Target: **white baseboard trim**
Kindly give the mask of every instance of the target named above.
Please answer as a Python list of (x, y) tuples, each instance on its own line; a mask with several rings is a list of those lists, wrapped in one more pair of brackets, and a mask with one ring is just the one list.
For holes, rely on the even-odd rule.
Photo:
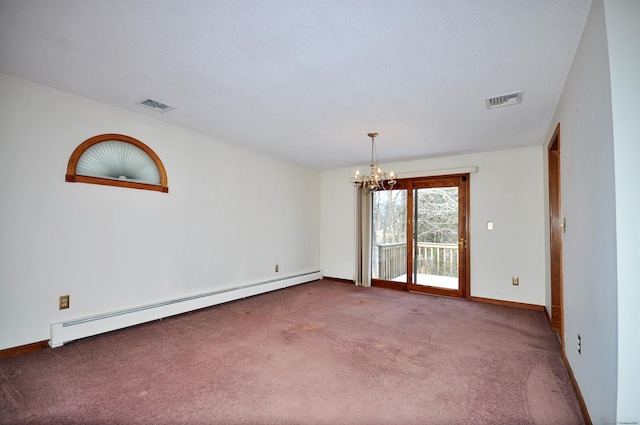
[(67, 342), (168, 317), (264, 293), (321, 279), (323, 278), (322, 271), (315, 271), (266, 281), (253, 283), (241, 286), (167, 301), (144, 306), (137, 307), (81, 318), (50, 324), (51, 337), (49, 343), (51, 347), (59, 347)]

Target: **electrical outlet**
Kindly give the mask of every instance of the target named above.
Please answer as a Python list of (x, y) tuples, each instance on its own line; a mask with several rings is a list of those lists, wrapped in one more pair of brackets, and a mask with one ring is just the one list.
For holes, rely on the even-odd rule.
[(517, 276), (513, 276), (512, 279), (512, 285), (515, 286), (519, 286), (519, 277)]
[(68, 295), (64, 295), (59, 297), (59, 308), (60, 310), (64, 309), (68, 309), (70, 306), (70, 296)]
[(578, 336), (578, 352), (581, 356), (581, 337), (579, 333)]
[(279, 266), (277, 263), (275, 266), (275, 272), (279, 272)]

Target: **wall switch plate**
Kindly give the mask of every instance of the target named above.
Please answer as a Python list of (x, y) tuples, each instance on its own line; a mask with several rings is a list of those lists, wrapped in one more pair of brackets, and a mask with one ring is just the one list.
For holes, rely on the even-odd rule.
[(512, 279), (512, 285), (515, 286), (519, 286), (519, 277), (517, 276), (513, 276)]
[(275, 272), (279, 272), (279, 266), (277, 263), (275, 266)]
[(68, 295), (64, 295), (59, 297), (59, 308), (60, 310), (64, 309), (68, 309), (70, 306), (70, 296)]
[(494, 230), (494, 223), (492, 221), (488, 221), (487, 224), (487, 230), (491, 231)]

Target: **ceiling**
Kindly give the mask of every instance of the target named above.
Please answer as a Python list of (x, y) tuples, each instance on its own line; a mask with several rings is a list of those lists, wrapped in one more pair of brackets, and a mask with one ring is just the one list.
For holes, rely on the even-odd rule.
[[(370, 158), (369, 132), (378, 131), (377, 152), (381, 163), (538, 145), (542, 145), (584, 27), (591, 0), (259, 0), (0, 0), (0, 71), (257, 150), (318, 170), (366, 165)], [(522, 104), (488, 110), (484, 98), (523, 90)], [(161, 114), (136, 104), (148, 98), (170, 105), (176, 109)]]

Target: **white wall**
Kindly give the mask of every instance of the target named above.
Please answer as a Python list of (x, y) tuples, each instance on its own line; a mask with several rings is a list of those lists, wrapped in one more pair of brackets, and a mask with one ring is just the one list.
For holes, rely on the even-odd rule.
[[(551, 137), (557, 123), (561, 122), (561, 173), (562, 209), (567, 221), (566, 232), (563, 236), (564, 320), (566, 355), (581, 390), (593, 424), (616, 423), (617, 371), (617, 341), (616, 244), (616, 221), (613, 136), (606, 32), (602, 0), (595, 0), (553, 120), (550, 125), (547, 140)], [(577, 354), (577, 335), (582, 337), (582, 354)]]
[[(545, 302), (545, 248), (543, 165), (542, 146), (528, 148), (390, 164), (381, 162), (385, 169), (403, 173), (472, 166), (479, 166), (479, 172), (470, 176), (470, 209), (471, 289), (472, 296), (541, 305)], [(322, 171), (321, 232), (321, 262), (324, 275), (352, 280), (354, 267), (354, 188), (348, 181), (356, 168)], [(512, 286), (510, 278), (515, 275), (520, 276), (520, 287)], [(486, 221), (494, 221), (495, 230), (487, 231)]]
[[(49, 339), (49, 323), (112, 311), (319, 269), (320, 173), (151, 119), (12, 77), (0, 73), (0, 349)], [(121, 133), (141, 140), (157, 153), (167, 169), (170, 193), (163, 193), (77, 183), (66, 183), (64, 178), (69, 156), (82, 141), (101, 133)], [(69, 293), (71, 309), (58, 311), (58, 296)], [(274, 273), (274, 264), (279, 263), (280, 273)]]
[(639, 106), (640, 92), (640, 30), (637, 25), (640, 15), (640, 3), (636, 0), (605, 1), (605, 10), (611, 82), (615, 175), (617, 269), (618, 351), (618, 378), (617, 419), (619, 423), (640, 422), (640, 366), (638, 362), (640, 355), (640, 341), (638, 327), (640, 323), (640, 310), (637, 305), (640, 300), (640, 263), (637, 258), (637, 248), (640, 237), (640, 222), (636, 216), (640, 208), (640, 173), (637, 168), (640, 157), (640, 110)]

